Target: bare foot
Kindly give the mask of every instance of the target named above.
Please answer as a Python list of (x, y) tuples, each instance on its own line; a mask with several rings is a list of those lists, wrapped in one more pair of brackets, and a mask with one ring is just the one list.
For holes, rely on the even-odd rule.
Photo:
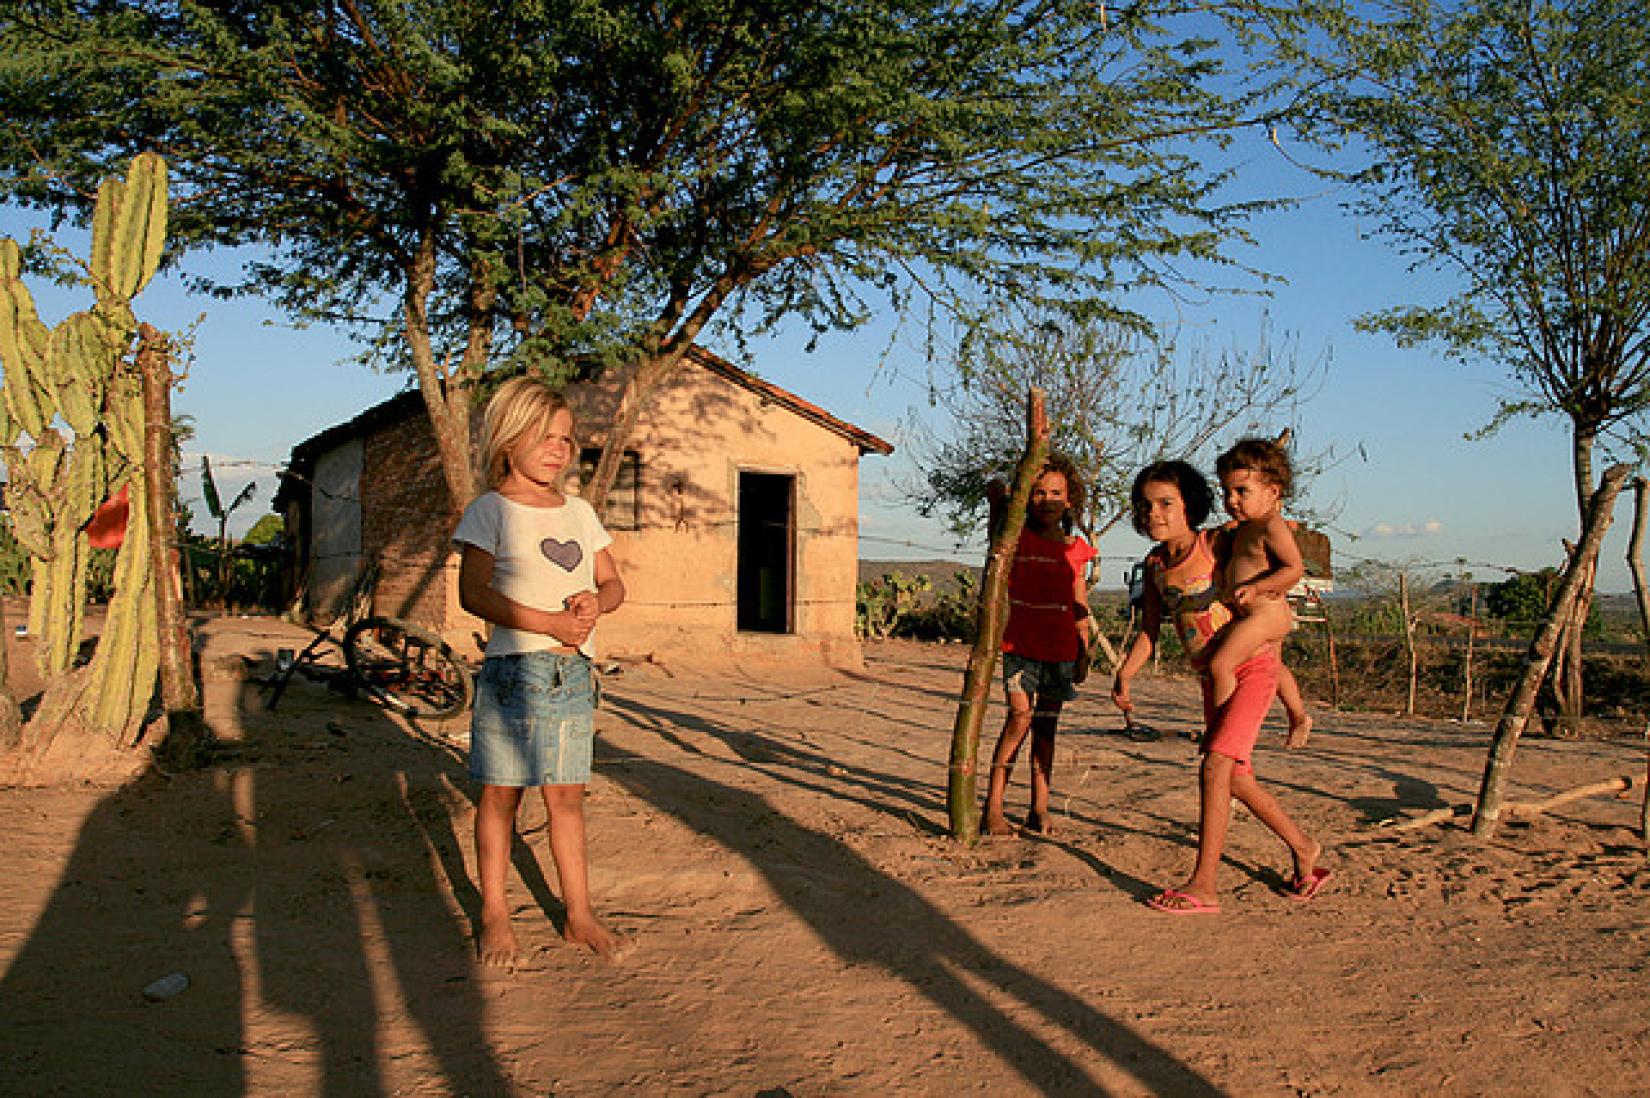
[(477, 943), (478, 956), (481, 963), (489, 967), (511, 967), (519, 960), (519, 944), (507, 913), (494, 916), (483, 915), (481, 930)]
[(1295, 871), (1295, 881), (1304, 882), (1312, 880), (1318, 859), (1322, 853), (1322, 844), (1314, 840), (1308, 840), (1309, 846), (1307, 853), (1303, 856), (1300, 851), (1292, 851)]
[(1285, 741), (1286, 749), (1297, 749), (1307, 745), (1313, 725), (1313, 720), (1309, 714), (1303, 714), (1299, 722), (1291, 721)]
[(995, 836), (1011, 836), (1017, 833), (1016, 829), (1000, 811), (988, 811), (985, 816), (982, 827), (985, 834)]
[(634, 942), (629, 937), (611, 932), (594, 914), (577, 917), (569, 916), (563, 935), (568, 942), (585, 946), (601, 958), (609, 960), (619, 960), (633, 948)]
[(1053, 821), (1046, 813), (1033, 810), (1028, 813), (1025, 824), (1025, 830), (1044, 836), (1052, 836), (1055, 832)]

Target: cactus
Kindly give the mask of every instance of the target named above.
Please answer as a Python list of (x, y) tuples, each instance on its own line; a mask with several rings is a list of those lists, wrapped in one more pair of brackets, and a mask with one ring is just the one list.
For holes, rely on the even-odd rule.
[[(33, 560), (30, 627), (40, 638), (41, 671), (52, 677), (70, 668), (80, 644), (89, 551), (86, 528), (100, 503), (124, 485), (134, 501), (142, 499), (144, 420), (141, 380), (131, 358), (138, 325), (129, 303), (159, 269), (167, 217), (166, 168), (161, 157), (144, 153), (133, 161), (125, 179), (110, 178), (100, 187), (93, 217), (92, 254), (87, 270), (97, 303), (51, 328), (42, 322), (22, 278), (21, 251), (14, 241), (0, 238), (0, 366), (4, 372), (0, 409), (0, 453), (7, 466), (14, 535)], [(155, 684), (158, 648), (146, 507), (132, 506), (105, 630), (93, 660), (83, 716), (94, 726), (122, 736), (143, 718)], [(59, 431), (62, 424), (72, 433), (72, 443)]]
[(155, 688), (159, 656), (154, 590), (155, 574), (150, 557), (146, 495), (140, 487), (132, 492), (127, 531), (115, 563), (115, 597), (109, 602), (105, 624), (91, 672), (92, 723), (99, 728), (120, 729), (135, 716), (142, 717)]
[(40, 438), (50, 419), (49, 392), (41, 380), (45, 375), (51, 331), (39, 319), (32, 297), (20, 280), (20, 252), (14, 240), (0, 240), (0, 361), (5, 367), (4, 402), (8, 415), (4, 440), (7, 445), (15, 444), (19, 430), (36, 439)]
[(143, 154), (134, 159), (125, 181), (111, 177), (101, 184), (94, 213), (92, 275), (100, 306), (123, 309), (156, 273), (162, 251), (167, 218), (166, 170), (163, 159), (154, 154)]

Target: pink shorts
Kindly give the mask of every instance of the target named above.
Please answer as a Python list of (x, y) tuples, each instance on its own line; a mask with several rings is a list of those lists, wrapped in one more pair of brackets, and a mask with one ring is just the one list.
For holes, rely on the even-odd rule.
[(1215, 753), (1232, 758), (1239, 772), (1252, 772), (1251, 756), (1258, 740), (1262, 725), (1276, 695), (1281, 662), (1276, 648), (1267, 648), (1248, 659), (1236, 669), (1237, 687), (1231, 699), (1219, 714), (1215, 712), (1212, 695), (1213, 683), (1207, 673), (1201, 677), (1206, 732), (1201, 747), (1203, 753)]

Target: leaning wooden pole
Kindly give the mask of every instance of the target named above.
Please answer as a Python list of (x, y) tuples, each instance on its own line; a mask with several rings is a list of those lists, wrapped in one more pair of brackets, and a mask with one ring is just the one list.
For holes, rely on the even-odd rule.
[(1581, 542), (1575, 550), (1552, 603), (1531, 644), (1524, 669), (1506, 704), (1495, 731), (1471, 828), (1478, 837), (1492, 836), (1499, 822), (1506, 783), (1519, 736), (1527, 724), (1536, 694), (1550, 665), (1559, 640), (1573, 613), (1611, 521), (1613, 506), (1630, 470), (1627, 465), (1617, 465), (1608, 470), (1591, 500)]
[(137, 359), (143, 390), (144, 426), (144, 488), (149, 516), (150, 559), (154, 562), (161, 693), (168, 720), (166, 737), (154, 750), (162, 763), (174, 768), (198, 765), (209, 736), (203, 717), (199, 692), (194, 678), (192, 641), (182, 599), (180, 563), (176, 546), (175, 487), (172, 458), (170, 392), (172, 378), (167, 339), (149, 324), (142, 324)]
[(1642, 548), (1647, 520), (1650, 515), (1650, 481), (1642, 476), (1635, 478), (1633, 485), (1635, 498), (1634, 519), (1626, 555), (1626, 559), (1633, 581), (1643, 640), (1646, 647), (1646, 656), (1650, 659), (1650, 587), (1647, 583), (1642, 553)]
[(1007, 617), (1007, 585), (1032, 488), (1048, 457), (1049, 429), (1043, 391), (1034, 388), (1028, 393), (1027, 442), (1000, 525), (993, 530), (977, 612), (976, 638), (970, 656), (953, 731), (948, 784), (948, 810), (952, 837), (971, 846), (978, 840), (980, 812), (977, 793), (977, 762), (980, 736)]

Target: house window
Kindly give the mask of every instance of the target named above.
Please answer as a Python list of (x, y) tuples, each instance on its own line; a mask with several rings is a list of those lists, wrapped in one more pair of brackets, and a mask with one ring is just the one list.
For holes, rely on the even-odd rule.
[[(602, 517), (603, 525), (610, 530), (639, 530), (641, 509), (639, 465), (639, 454), (635, 451), (626, 450), (624, 454), (608, 498), (605, 512)], [(600, 449), (591, 448), (581, 451), (578, 476), (578, 486), (588, 483), (601, 456)]]

